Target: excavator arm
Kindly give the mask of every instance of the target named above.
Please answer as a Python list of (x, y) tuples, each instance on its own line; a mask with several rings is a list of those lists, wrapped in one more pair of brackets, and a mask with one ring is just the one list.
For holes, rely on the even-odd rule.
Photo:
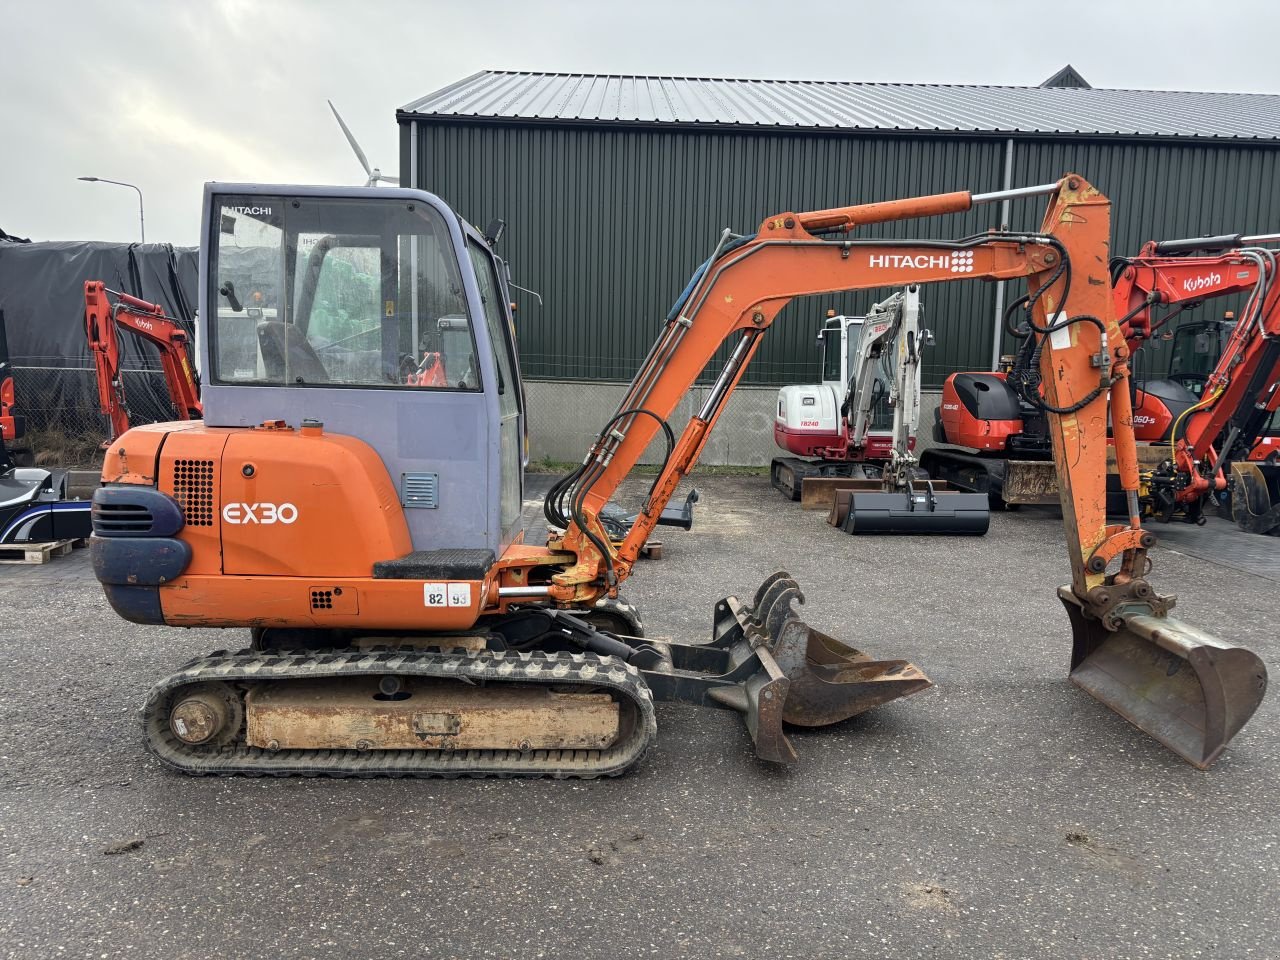
[[(864, 446), (870, 431), (877, 379), (877, 368), (883, 351), (895, 343), (901, 321), (903, 295), (899, 293), (885, 301), (872, 305), (863, 321), (860, 339), (849, 364), (850, 382), (855, 385), (844, 401), (844, 410), (849, 426), (849, 444), (858, 449)], [(895, 377), (894, 388), (898, 385)]]
[[(109, 289), (100, 281), (85, 281), (85, 318), (87, 339), (94, 359), (100, 408), (111, 424), (110, 443), (130, 428), (129, 416), (121, 371), (121, 353), (117, 327), (123, 328), (157, 347), (169, 397), (180, 420), (200, 419), (203, 415), (197, 383), (189, 361), (187, 347), (189, 337), (178, 321), (167, 316), (161, 306)], [(109, 293), (117, 299), (114, 305), (108, 297)]]
[[(1174, 599), (1157, 595), (1145, 578), (1154, 537), (1140, 526), (1138, 503), (1138, 467), (1129, 384), (1129, 345), (1114, 312), (1108, 257), (1110, 202), (1082, 178), (1070, 174), (1054, 184), (978, 196), (964, 192), (768, 218), (753, 237), (725, 236), (676, 304), (623, 401), (578, 467), (550, 490), (544, 507), (548, 521), (566, 531), (547, 544), (559, 567), (547, 591), (553, 601), (591, 605), (624, 581), (667, 501), (694, 464), (734, 388), (780, 310), (796, 296), (967, 279), (1005, 280), (1027, 278), (1024, 396), (1047, 412), (1073, 581), (1059, 592), (1073, 622), (1072, 680), (1193, 764), (1207, 767), (1255, 710), (1265, 690), (1265, 669), (1257, 657), (1168, 617)], [(831, 237), (875, 223), (964, 211), (979, 203), (1031, 195), (1051, 195), (1040, 232), (994, 232), (954, 241), (891, 241)], [(599, 525), (598, 513), (660, 430), (668, 455), (627, 538), (615, 549)], [(704, 401), (677, 440), (667, 420), (723, 344), (731, 351)], [(1129, 523), (1110, 526), (1106, 518), (1107, 426), (1110, 417)]]
[[(1205, 300), (1238, 293), (1249, 293), (1255, 296), (1271, 282), (1275, 270), (1268, 260), (1270, 252), (1262, 248), (1238, 247), (1210, 256), (1177, 255), (1161, 252), (1192, 241), (1149, 241), (1133, 258), (1119, 258), (1113, 262), (1114, 274), (1113, 296), (1117, 317), (1132, 351), (1149, 339), (1185, 308), (1197, 305)], [(1152, 320), (1155, 306), (1167, 306), (1176, 308), (1157, 320)], [(1241, 238), (1242, 243), (1257, 243), (1277, 238), (1268, 235)]]
[[(1075, 245), (1083, 261), (1102, 256), (1105, 268), (1106, 226), (1085, 236), (1083, 210), (1108, 202), (1078, 177), (1069, 177), (1056, 184), (983, 195), (963, 192), (768, 218), (754, 237), (725, 237), (670, 314), (663, 330), (620, 405), (580, 467), (553, 487), (545, 504), (548, 520), (567, 531), (551, 547), (574, 554), (575, 562), (554, 577), (553, 597), (567, 601), (586, 602), (611, 590), (627, 576), (664, 505), (696, 461), (711, 430), (777, 313), (795, 296), (968, 279), (1005, 280), (1050, 276)], [(1075, 216), (1063, 211), (1057, 233), (990, 233), (955, 241), (866, 240), (837, 237), (859, 226), (965, 210), (974, 205), (1019, 196), (1054, 194), (1056, 206), (1082, 211)], [(615, 550), (608, 545), (595, 517), (660, 429), (669, 448), (667, 459), (627, 539)], [(730, 354), (703, 403), (677, 440), (666, 421), (721, 347), (729, 344)], [(1103, 313), (1108, 304), (1082, 283), (1075, 290), (1080, 312)]]
[(1211, 444), (1225, 433), (1221, 452), (1227, 456), (1247, 453), (1269, 415), (1267, 408), (1271, 393), (1280, 377), (1280, 285), (1277, 281), (1277, 259), (1273, 252), (1260, 249), (1253, 253), (1264, 266), (1263, 279), (1249, 300), (1224, 349), (1218, 363), (1207, 379), (1201, 404), (1188, 413), (1184, 432), (1180, 435), (1175, 427), (1174, 440), (1180, 459), (1200, 460), (1211, 453)]

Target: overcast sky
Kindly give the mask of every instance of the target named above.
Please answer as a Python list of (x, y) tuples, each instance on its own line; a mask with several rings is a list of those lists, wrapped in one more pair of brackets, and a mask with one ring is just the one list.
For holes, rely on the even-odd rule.
[(35, 239), (137, 240), (137, 197), (125, 188), (76, 181), (87, 175), (136, 182), (145, 193), (148, 240), (193, 245), (198, 235), (202, 183), (208, 180), (362, 184), (363, 174), (324, 102), (333, 98), (375, 166), (394, 173), (398, 164), (396, 107), (482, 69), (1035, 85), (1070, 61), (1094, 86), (1280, 93), (1280, 1), (1245, 0), (1217, 6), (1198, 0), (1079, 0), (1058, 4), (986, 0), (803, 3), (798, 0), (583, 2), (476, 0), (469, 2), (222, 0), (196, 3), (173, 0), (0, 0), (0, 229)]

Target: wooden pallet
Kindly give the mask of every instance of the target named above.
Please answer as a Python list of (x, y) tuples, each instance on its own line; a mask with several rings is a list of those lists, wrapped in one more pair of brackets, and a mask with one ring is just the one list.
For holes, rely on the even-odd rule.
[(0, 544), (0, 563), (11, 564), (45, 564), (55, 558), (69, 554), (75, 549), (87, 546), (87, 540), (82, 538), (39, 543)]
[(651, 540), (646, 542), (640, 551), (640, 556), (648, 559), (659, 560), (663, 557), (663, 543), (659, 540)]

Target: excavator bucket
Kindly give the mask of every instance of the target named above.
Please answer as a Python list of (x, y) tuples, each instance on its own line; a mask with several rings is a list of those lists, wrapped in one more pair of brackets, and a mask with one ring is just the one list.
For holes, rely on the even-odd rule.
[(1232, 463), (1232, 515), (1237, 525), (1244, 531), (1257, 534), (1267, 534), (1280, 530), (1280, 464), (1245, 461)]
[(878, 660), (807, 625), (792, 607), (804, 599), (797, 582), (783, 571), (764, 580), (750, 605), (744, 605), (735, 597), (727, 597), (715, 606), (712, 642), (704, 644), (663, 644), (671, 660), (661, 669), (644, 673), (655, 699), (729, 708), (742, 713), (760, 759), (778, 763), (793, 763), (798, 757), (784, 730), (784, 725), (818, 727), (833, 724), (895, 699), (922, 691), (933, 684), (923, 672), (906, 660)]
[(1100, 620), (1086, 616), (1082, 604), (1068, 586), (1058, 591), (1072, 621), (1073, 643), (1070, 680), (1143, 731), (1200, 769), (1208, 768), (1259, 707), (1267, 687), (1267, 672), (1261, 659), (1247, 649), (1234, 646), (1173, 618), (1148, 614), (1117, 614), (1118, 628), (1110, 631)]
[(990, 510), (988, 495), (981, 493), (937, 492), (931, 482), (905, 491), (881, 492), (854, 491), (850, 496), (848, 510), (841, 529), (852, 534), (983, 535), (989, 530)]

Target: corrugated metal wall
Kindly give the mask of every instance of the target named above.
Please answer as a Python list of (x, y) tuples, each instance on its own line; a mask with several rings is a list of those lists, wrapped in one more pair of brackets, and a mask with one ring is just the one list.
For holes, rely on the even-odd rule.
[[(1280, 149), (1249, 147), (1058, 141), (1015, 141), (1013, 183), (1049, 181), (1069, 170), (1084, 175), (1112, 199), (1112, 255), (1134, 255), (1146, 241), (1233, 233), (1254, 234), (1280, 231)], [(1158, 338), (1144, 346), (1139, 362), (1139, 376), (1160, 376), (1168, 369), (1168, 343)], [(1038, 227), (1043, 217), (1043, 204), (1024, 200), (1012, 204), (1012, 225), (1029, 229)], [(1244, 297), (1212, 299), (1200, 308), (1182, 314), (1180, 320), (1220, 316), (1224, 310), (1240, 310)]]
[[(751, 234), (769, 214), (963, 189), (988, 192), (1002, 186), (1006, 143), (997, 139), (844, 136), (622, 127), (438, 122), (418, 119), (418, 161), (413, 182), (440, 195), (469, 220), (482, 226), (496, 216), (508, 221), (502, 245), (516, 283), (540, 292), (544, 305), (521, 293), (517, 321), (526, 377), (629, 379), (657, 334), (662, 318), (696, 266), (707, 257), (724, 227)], [(1135, 251), (1141, 239), (1280, 225), (1276, 150), (1047, 142), (1016, 143), (1013, 184), (1049, 182), (1068, 169), (1083, 173), (1118, 200), (1117, 250)], [(926, 382), (935, 384), (956, 369), (989, 368), (996, 294), (993, 284), (943, 283), (928, 291), (926, 324), (937, 333), (937, 346), (926, 359)], [(748, 372), (747, 382), (780, 383), (812, 380), (818, 369), (814, 337), (826, 308), (858, 312), (887, 291), (795, 301), (779, 318)], [(885, 225), (874, 236), (960, 237), (998, 225), (999, 207), (992, 205), (963, 215)], [(1029, 201), (1014, 206), (1014, 226), (1037, 226), (1042, 206)], [(410, 123), (403, 123), (400, 170), (410, 170)]]

